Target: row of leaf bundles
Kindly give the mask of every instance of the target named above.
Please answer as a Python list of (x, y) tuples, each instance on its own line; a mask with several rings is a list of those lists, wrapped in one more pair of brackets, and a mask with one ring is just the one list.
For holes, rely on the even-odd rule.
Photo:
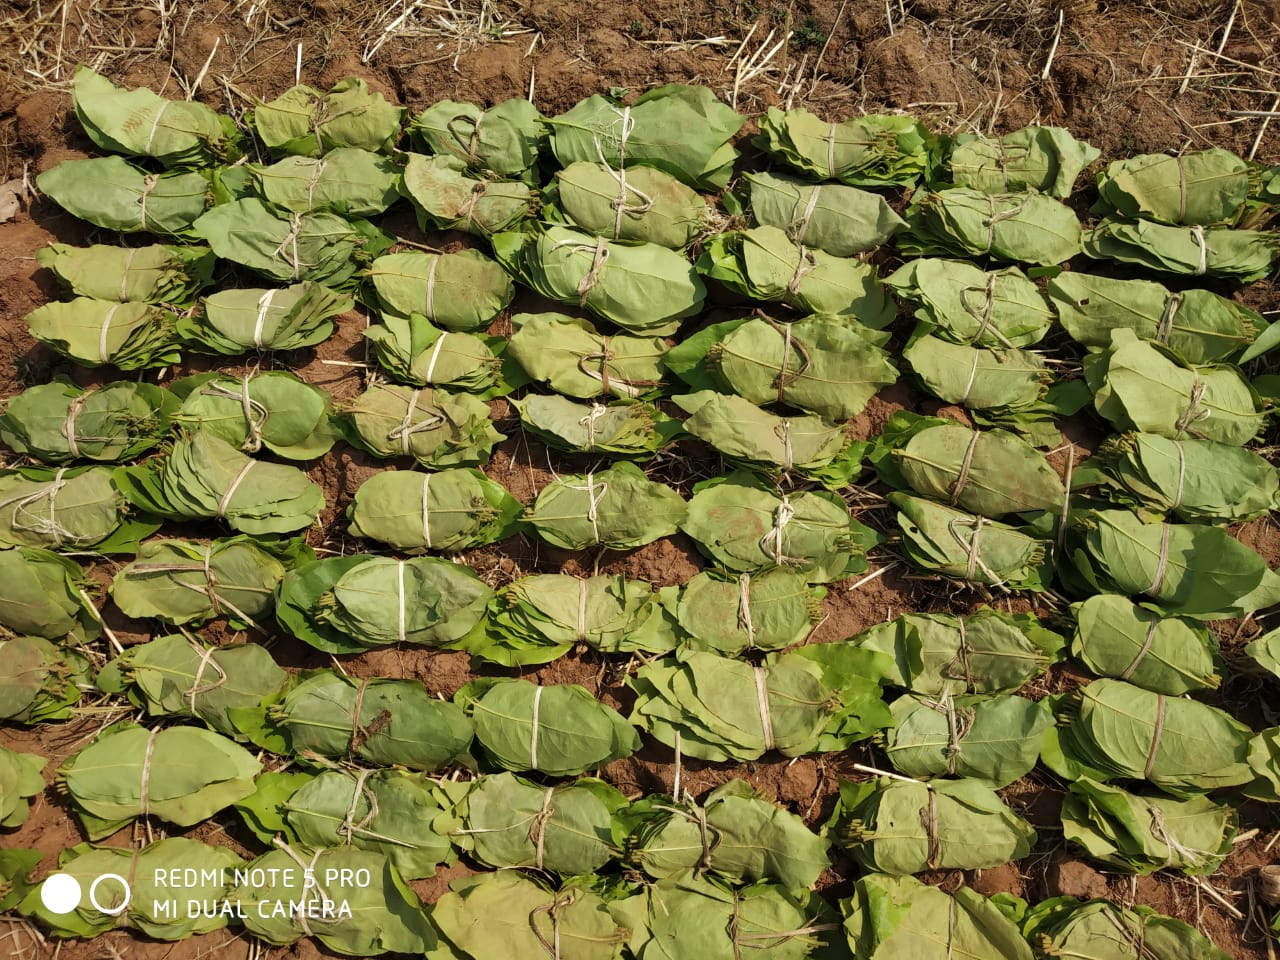
[(385, 854), (407, 880), (433, 876), (439, 863), (452, 863), (456, 848), (492, 869), (526, 868), (567, 877), (590, 875), (616, 859), (659, 880), (695, 868), (739, 884), (768, 879), (794, 891), (809, 890), (829, 863), (826, 841), (809, 831), (800, 819), (763, 798), (745, 781), (731, 781), (714, 790), (700, 806), (687, 796), (681, 803), (659, 794), (629, 803), (615, 787), (590, 777), (550, 786), (539, 785), (509, 773), (485, 775), (468, 782), (443, 781), (400, 770), (334, 769), (259, 777), (259, 793), (237, 804), (246, 821), (268, 840), (272, 831), (284, 832), (290, 842), (313, 847), (351, 847)]
[(1093, 211), (1105, 216), (1086, 239), (1085, 248), (1090, 256), (1110, 258), (1170, 273), (1198, 276), (1226, 276), (1249, 282), (1266, 274), (1278, 248), (1273, 235), (1252, 228), (1264, 226), (1273, 213), (1275, 197), (1266, 190), (1266, 170), (1224, 150), (1213, 148), (1179, 155), (1148, 154), (1112, 162), (1098, 177), (1099, 197)]
[(910, 877), (894, 877), (874, 873), (856, 880), (852, 897), (841, 903), (848, 944), (860, 960), (902, 960), (909, 957), (925, 960), (945, 960), (949, 956), (983, 957), (992, 960), (1019, 960), (1063, 956), (1084, 956), (1105, 960), (1227, 960), (1228, 956), (1195, 928), (1144, 906), (1125, 908), (1106, 900), (1081, 901), (1071, 897), (1054, 897), (1033, 906), (1006, 894), (989, 900), (966, 886), (951, 894)]
[(159, 539), (143, 542), (136, 558), (118, 571), (109, 590), (116, 605), (127, 616), (139, 619), (154, 618), (173, 625), (200, 624), (225, 616), (233, 629), (261, 628), (274, 609), (274, 589), (288, 569), (316, 558), (301, 539), (240, 536), (214, 540)]
[(63, 379), (32, 387), (10, 400), (0, 419), (0, 439), (13, 449), (52, 466), (81, 460), (115, 463), (135, 459), (162, 443), (175, 421), (192, 426), (251, 454), (266, 449), (286, 459), (308, 460), (326, 453), (339, 436), (332, 422), (332, 400), (326, 392), (307, 384), (284, 370), (236, 378), (208, 372), (177, 380), (168, 389), (140, 382), (112, 382), (97, 388), (84, 389)]
[[(384, 855), (357, 850), (294, 848), (286, 844), (246, 863), (230, 849), (174, 836), (137, 849), (81, 845), (64, 852), (58, 869), (99, 892), (95, 902), (87, 897), (70, 913), (53, 913), (43, 903), (38, 886), (17, 907), (22, 914), (38, 920), (57, 937), (90, 938), (122, 926), (166, 942), (225, 929), (233, 920), (255, 937), (277, 945), (291, 944), (310, 935), (337, 953), (359, 956), (404, 952), (418, 955), (437, 946), (436, 935), (419, 900)], [(176, 889), (167, 882), (171, 876), (197, 876), (198, 882), (183, 887), (178, 910), (168, 910)], [(331, 878), (356, 875), (357, 870), (367, 884), (340, 884)], [(129, 889), (111, 880), (97, 883), (103, 876), (131, 878)], [(200, 909), (187, 910), (187, 901), (194, 901)], [(306, 886), (304, 872), (315, 880)]]
[[(190, 309), (179, 311), (167, 303), (150, 303), (139, 300), (122, 301), (79, 296), (69, 301), (53, 301), (29, 313), (25, 319), (32, 336), (86, 367), (112, 365), (123, 370), (170, 365), (179, 361), (181, 347), (188, 344), (208, 353), (238, 355), (253, 350), (291, 350), (315, 345), (330, 336), (336, 328), (335, 318), (351, 308), (353, 301), (313, 283), (298, 283), (286, 288), (260, 289), (228, 289), (212, 294)], [(116, 247), (86, 249), (114, 253)]]

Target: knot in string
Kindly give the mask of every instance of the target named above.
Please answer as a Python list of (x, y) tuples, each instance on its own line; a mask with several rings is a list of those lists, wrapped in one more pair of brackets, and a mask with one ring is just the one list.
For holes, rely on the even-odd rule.
[(300, 279), (303, 265), (300, 260), (298, 241), (303, 213), (294, 213), (291, 218), (289, 229), (282, 241), (272, 253), (272, 257), (285, 257), (292, 267), (292, 279), (296, 280)]
[[(10, 516), (10, 524), (13, 530), (30, 533), (41, 538), (51, 538), (57, 547), (68, 543), (77, 544), (85, 541), (86, 537), (77, 537), (74, 532), (58, 523), (56, 513), (58, 495), (66, 485), (65, 475), (68, 468), (58, 468), (51, 482), (39, 486), (29, 494), (0, 502), (0, 507), (14, 506)], [(43, 500), (47, 502), (47, 516), (28, 509)]]
[(1201, 432), (1190, 430), (1191, 424), (1207, 419), (1212, 414), (1208, 407), (1202, 408), (1200, 404), (1206, 391), (1206, 386), (1196, 375), (1190, 394), (1190, 402), (1188, 407), (1175, 423), (1176, 438), (1180, 438), (1183, 433), (1190, 433), (1194, 436), (1203, 438)]
[[(985, 287), (964, 287), (959, 290), (962, 308), (977, 321), (977, 328), (970, 340), (970, 345), (977, 345), (984, 335), (989, 332), (1002, 346), (1015, 350), (1015, 345), (993, 322), (996, 299), (997, 273), (989, 272), (986, 276)], [(985, 296), (980, 309), (969, 302), (969, 293), (981, 293)]]
[[(816, 209), (822, 187), (820, 184), (812, 186), (806, 203), (803, 209), (790, 225), (787, 232), (790, 239), (799, 245), (803, 243), (812, 217)], [(800, 196), (797, 196), (794, 209), (799, 207)]]
[(738, 576), (738, 600), (737, 623), (738, 628), (746, 632), (748, 639), (748, 648), (755, 648), (756, 632), (752, 617), (750, 602), (750, 574), (744, 572)]
[(1172, 332), (1174, 319), (1183, 301), (1183, 294), (1178, 291), (1169, 295), (1165, 303), (1160, 320), (1158, 322), (1156, 332), (1156, 341), (1167, 346)]
[(785, 529), (795, 516), (796, 512), (789, 499), (789, 495), (784, 495), (774, 513), (774, 525), (760, 540), (760, 545), (763, 552), (777, 565), (802, 565), (804, 560), (787, 556), (784, 548)]
[(787, 298), (794, 298), (803, 279), (817, 267), (816, 256), (802, 244), (797, 244), (797, 249), (799, 256), (796, 269), (787, 286)]
[(249, 454), (259, 452), (263, 445), (263, 429), (269, 417), (269, 411), (264, 404), (251, 397), (249, 388), (252, 377), (247, 374), (240, 379), (240, 390), (233, 390), (218, 382), (210, 382), (201, 389), (206, 394), (240, 401), (246, 428), (246, 438), (240, 449)]
[(1209, 252), (1217, 252), (1208, 247), (1203, 226), (1195, 225), (1190, 228), (1190, 233), (1192, 240), (1198, 248), (1199, 254), (1198, 266), (1194, 272), (1194, 276), (1203, 276), (1207, 271), (1207, 257)]
[(555, 791), (555, 787), (548, 787), (544, 793), (541, 808), (532, 820), (529, 832), (529, 839), (535, 844), (535, 867), (539, 870), (544, 869), (544, 857), (546, 825), (553, 814), (552, 803)]
[(791, 418), (782, 418), (773, 430), (783, 444), (783, 463), (784, 471), (790, 471), (793, 466), (793, 450), (791, 432)]
[(403, 419), (399, 425), (388, 432), (387, 439), (392, 441), (399, 440), (401, 445), (402, 454), (408, 456), (411, 452), (411, 440), (413, 435), (439, 428), (445, 421), (444, 416), (438, 412), (429, 414), (422, 420), (414, 424), (413, 419), (422, 391), (415, 389), (410, 396)]
[(961, 462), (957, 477), (951, 486), (950, 495), (950, 502), (953, 506), (957, 504), (968, 482), (972, 461), (976, 447), (982, 435), (980, 430), (974, 429)]
[[(585, 449), (590, 451), (595, 449), (596, 441), (596, 422), (607, 414), (607, 407), (597, 402), (593, 402), (590, 412), (585, 416), (577, 421), (578, 425), (585, 427), (586, 433)], [(602, 379), (607, 376), (603, 362), (602, 363)]]
[(269, 289), (257, 301), (258, 310), (252, 337), (253, 346), (258, 349), (263, 348), (264, 344), (263, 337), (266, 320), (274, 297), (279, 291), (275, 289)]
[(69, 453), (74, 458), (79, 458), (80, 454), (75, 427), (75, 421), (85, 405), (88, 396), (87, 392), (72, 398), (68, 406), (67, 412), (60, 430), (61, 435), (66, 439)]
[[(196, 697), (214, 691), (227, 683), (228, 676), (225, 670), (213, 657), (218, 648), (210, 646), (202, 646), (189, 640), (190, 648), (200, 656), (193, 678), (191, 687), (182, 695), (188, 699), (191, 716), (198, 716), (196, 709)], [(202, 679), (205, 672), (210, 665), (218, 675), (216, 680), (202, 685)]]
[(155, 174), (149, 174), (144, 177), (143, 188), (139, 196), (138, 200), (140, 219), (140, 226), (142, 230), (148, 230), (147, 215), (147, 205), (148, 197), (156, 187), (159, 180), (159, 176)]

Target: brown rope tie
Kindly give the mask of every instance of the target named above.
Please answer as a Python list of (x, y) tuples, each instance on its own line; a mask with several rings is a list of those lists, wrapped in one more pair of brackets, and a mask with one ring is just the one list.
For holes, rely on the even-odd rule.
[(367, 678), (362, 678), (357, 687), (352, 709), (352, 731), (348, 745), (348, 754), (354, 756), (362, 745), (367, 741), (369, 734), (360, 722), (360, 716), (362, 712), (365, 694), (371, 679)]
[(355, 823), (355, 816), (360, 801), (366, 790), (366, 781), (375, 771), (363, 768), (359, 772), (353, 788), (351, 799), (343, 820), (337, 831), (344, 839), (344, 844), (349, 845), (353, 842), (353, 834), (368, 825), (376, 811), (376, 802), (373, 794), (369, 791), (368, 798), (370, 809), (360, 823)]
[(139, 811), (138, 816), (144, 818), (149, 815), (149, 795), (152, 761), (156, 739), (161, 731), (161, 727), (155, 727), (150, 731), (144, 752), (140, 780)]
[(1143, 771), (1144, 779), (1150, 780), (1163, 730), (1165, 714), (1165, 698), (1163, 694), (1157, 694), (1156, 718), (1154, 724), (1151, 744)]
[(467, 198), (458, 208), (455, 214), (455, 218), (464, 220), (466, 230), (470, 231), (474, 224), (474, 217), (476, 209), (480, 200), (484, 199), (487, 188), (487, 184), (483, 181), (477, 181), (473, 185)]
[(1157, 566), (1151, 585), (1143, 593), (1154, 597), (1162, 585), (1167, 572), (1171, 525), (1167, 523), (1162, 523), (1161, 539)]
[(936, 793), (925, 783), (928, 796), (927, 805), (920, 810), (921, 823), (926, 833), (927, 843), (927, 864), (930, 869), (938, 869), (942, 856), (942, 842), (938, 828), (938, 817)]
[(539, 684), (535, 691), (532, 707), (530, 749), (530, 769), (538, 770), (538, 749), (540, 708), (541, 698), (545, 688)]
[(1156, 331), (1156, 340), (1163, 345), (1167, 345), (1172, 332), (1174, 319), (1183, 301), (1183, 293), (1172, 293), (1166, 300)]
[(1025, 208), (1025, 201), (1009, 209), (1000, 212), (996, 212), (996, 197), (989, 195), (990, 215), (982, 222), (988, 229), (987, 243), (984, 255), (990, 255), (994, 247), (996, 228), (1003, 221), (1015, 218), (1022, 213)]
[[(794, 220), (787, 231), (790, 239), (798, 245), (803, 244), (811, 219), (816, 209), (822, 185), (820, 184), (812, 187), (806, 204), (799, 217)], [(796, 201), (796, 206), (800, 205), (798, 195)]]
[(75, 428), (75, 420), (85, 405), (88, 395), (87, 393), (71, 398), (60, 432), (67, 442), (68, 450), (71, 456), (78, 459), (80, 455)]
[(246, 426), (246, 438), (240, 447), (243, 452), (251, 454), (259, 452), (263, 444), (262, 431), (269, 417), (269, 411), (264, 404), (251, 397), (249, 387), (252, 377), (247, 374), (240, 379), (240, 391), (232, 390), (217, 382), (210, 382), (201, 389), (207, 395), (222, 397), (239, 401)]
[[(192, 686), (182, 695), (188, 699), (191, 716), (198, 716), (196, 709), (196, 697), (213, 691), (228, 683), (228, 676), (225, 670), (217, 661), (212, 659), (218, 648), (207, 646), (203, 647), (193, 641), (189, 641), (191, 649), (199, 654), (200, 659), (193, 677)], [(205, 670), (211, 665), (218, 675), (217, 679), (210, 683), (202, 685), (202, 680)]]
[[(310, 862), (305, 862), (281, 837), (277, 836), (273, 838), (273, 844), (286, 853), (301, 869), (303, 878), (312, 877), (315, 888), (322, 899), (331, 899), (327, 892), (314, 877), (315, 866), (324, 849), (316, 850), (313, 854)], [(315, 936), (306, 918), (306, 897), (297, 901), (297, 908), (294, 915), (303, 934), (308, 937)]]
[(816, 257), (814, 253), (801, 244), (797, 244), (797, 249), (799, 256), (796, 269), (787, 286), (787, 299), (794, 298), (803, 279), (817, 267)]
[(1180, 508), (1183, 498), (1186, 473), (1186, 456), (1184, 447), (1182, 441), (1174, 440), (1173, 442), (1178, 453), (1179, 465), (1178, 479), (1174, 498), (1170, 507), (1171, 511), (1176, 511)]
[[(577, 421), (578, 425), (583, 426), (586, 431), (586, 450), (591, 451), (595, 449), (596, 443), (596, 422), (607, 414), (608, 408), (604, 405), (593, 401), (590, 412), (585, 416)], [(602, 382), (608, 377), (602, 362)]]
[(118, 300), (122, 302), (126, 302), (128, 298), (128, 285), (129, 275), (132, 268), (132, 263), (135, 258), (139, 248), (130, 248), (127, 252), (122, 272), (118, 294)]
[(1143, 643), (1129, 664), (1120, 675), (1120, 679), (1127, 681), (1131, 678), (1138, 667), (1148, 653), (1153, 643), (1158, 627), (1161, 623), (1161, 619), (1154, 619), (1150, 624)]
[(957, 504), (968, 481), (973, 457), (977, 445), (982, 435), (980, 430), (974, 429), (961, 463), (957, 477), (951, 486), (949, 503), (953, 506)]
[[(69, 468), (62, 467), (57, 470), (53, 479), (26, 496), (10, 498), (0, 502), (0, 507), (7, 507), (12, 504), (13, 508), (10, 518), (11, 527), (16, 531), (28, 532), (40, 537), (52, 537), (55, 546), (61, 546), (68, 542), (77, 545), (85, 539), (57, 523), (56, 512), (56, 498), (66, 485), (65, 474)], [(48, 512), (46, 517), (27, 509), (43, 500), (47, 500)]]
[(766, 752), (773, 750), (775, 746), (772, 718), (768, 695), (767, 678), (763, 668), (757, 666), (752, 668), (756, 690)]
[(774, 526), (760, 540), (761, 550), (778, 566), (797, 566), (803, 564), (803, 559), (788, 557), (785, 551), (785, 528), (795, 516), (795, 509), (790, 502), (789, 495), (784, 495), (779, 505), (774, 512)]
[[(993, 322), (997, 276), (994, 272), (988, 272), (985, 287), (966, 287), (959, 290), (961, 307), (977, 321), (978, 326), (970, 341), (970, 345), (976, 345), (985, 333), (990, 332), (1002, 346), (1015, 350), (1015, 346)], [(972, 292), (984, 293), (984, 301), (981, 309), (975, 308), (969, 301), (968, 295)]]
[[(487, 111), (482, 111), (479, 116), (474, 118), (466, 115), (455, 115), (446, 124), (446, 131), (462, 151), (461, 153), (446, 142), (442, 144), (453, 153), (466, 161), (469, 166), (474, 166), (480, 162), (481, 158), (478, 152), (480, 129), (480, 125)], [(471, 130), (470, 135), (465, 138), (460, 134), (459, 128), (470, 124)]]
[[(559, 911), (575, 903), (576, 894), (571, 890), (567, 892), (557, 893), (550, 904), (534, 908), (529, 915), (530, 929), (551, 960), (561, 960), (561, 939)], [(535, 924), (537, 916), (544, 913), (550, 918), (552, 926), (552, 935), (549, 941)]]
[(1204, 439), (1202, 433), (1190, 429), (1191, 424), (1206, 419), (1212, 414), (1208, 408), (1201, 408), (1200, 404), (1206, 391), (1206, 385), (1196, 377), (1190, 393), (1190, 402), (1188, 407), (1175, 423), (1176, 439), (1180, 439), (1183, 433), (1190, 433), (1194, 436)]
[(100, 329), (99, 338), (99, 359), (102, 364), (110, 364), (111, 356), (108, 344), (108, 339), (112, 320), (115, 314), (123, 304), (113, 304), (106, 313)]
[[(959, 642), (956, 654), (947, 666), (945, 674), (947, 679), (958, 680), (964, 683), (966, 692), (972, 692), (973, 678), (970, 668), (968, 658), (971, 648), (967, 640), (967, 633), (965, 617), (957, 615), (955, 620), (959, 634)], [(958, 675), (951, 671), (958, 665), (961, 671)]]
[(250, 471), (258, 462), (250, 457), (240, 469), (220, 499), (216, 511), (216, 518), (225, 519), (231, 500), (239, 486)]
[(287, 258), (292, 267), (292, 277), (295, 281), (300, 278), (302, 267), (299, 255), (298, 244), (298, 237), (301, 227), (302, 213), (296, 213), (291, 217), (289, 230), (282, 241), (273, 252), (272, 257), (285, 256), (287, 251)]
[(413, 419), (419, 399), (423, 391), (415, 389), (412, 393), (408, 402), (405, 414), (400, 424), (386, 434), (388, 440), (401, 440), (402, 455), (407, 456), (411, 454), (411, 437), (415, 434), (439, 428), (445, 421), (445, 417), (439, 413), (428, 414), (423, 420), (414, 423)]
[(1199, 262), (1194, 274), (1196, 276), (1203, 276), (1207, 271), (1207, 256), (1210, 251), (1205, 238), (1205, 232), (1203, 226), (1195, 225), (1190, 228), (1190, 233), (1193, 241), (1197, 246), (1199, 250)]
[(544, 870), (544, 856), (546, 824), (553, 814), (551, 804), (555, 790), (555, 787), (548, 787), (544, 793), (541, 809), (534, 817), (530, 827), (529, 838), (535, 845), (535, 867), (539, 870)]
[(577, 642), (582, 643), (586, 641), (586, 631), (585, 627), (586, 609), (588, 597), (588, 589), (586, 580), (579, 579), (578, 584), (579, 591), (577, 619)]
[[(143, 188), (138, 199), (140, 218), (140, 227), (143, 231), (148, 229), (147, 216), (147, 201), (149, 196), (158, 184), (159, 176), (155, 174), (149, 174), (144, 177)], [(162, 229), (160, 232), (167, 232)]]
[(947, 723), (948, 741), (945, 753), (947, 761), (946, 773), (953, 776), (957, 773), (958, 760), (963, 746), (963, 742), (971, 730), (976, 714), (972, 708), (956, 709), (951, 691), (947, 689), (938, 701), (926, 701), (926, 705), (944, 714)]
[(749, 650), (755, 648), (756, 631), (753, 621), (750, 604), (750, 574), (744, 572), (738, 576), (738, 600), (737, 623), (738, 628), (747, 632)]

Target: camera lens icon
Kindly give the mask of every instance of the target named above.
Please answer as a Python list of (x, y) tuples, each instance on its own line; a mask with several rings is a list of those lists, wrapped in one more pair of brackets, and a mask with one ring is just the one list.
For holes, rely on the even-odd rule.
[[(88, 899), (94, 909), (107, 916), (115, 916), (123, 913), (131, 901), (132, 892), (128, 879), (116, 873), (105, 873), (95, 878), (89, 886)], [(73, 876), (63, 873), (55, 873), (46, 878), (41, 886), (40, 895), (42, 904), (51, 914), (58, 915), (69, 914), (80, 906), (84, 894), (80, 881)], [(118, 904), (104, 903), (100, 901), (112, 897), (117, 887), (123, 890), (123, 897)]]

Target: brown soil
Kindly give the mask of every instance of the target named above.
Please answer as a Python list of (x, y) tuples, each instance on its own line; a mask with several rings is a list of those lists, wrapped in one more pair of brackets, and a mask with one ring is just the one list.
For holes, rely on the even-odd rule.
[[(611, 86), (639, 91), (666, 82), (706, 83), (752, 115), (771, 105), (802, 105), (833, 118), (864, 112), (908, 111), (946, 132), (1003, 132), (1033, 122), (1063, 125), (1113, 158), (1140, 152), (1218, 146), (1280, 163), (1280, 125), (1233, 113), (1280, 106), (1280, 4), (1276, 0), (1135, 2), (920, 0), (887, 4), (765, 0), (654, 0), (590, 8), (563, 0), (509, 0), (487, 5), (461, 0), (450, 19), (429, 4), (385, 39), (383, 29), (406, 5), (330, 1), (96, 5), (77, 0), (39, 4), (0, 0), (0, 41), (8, 83), (0, 84), (0, 181), (28, 178), (91, 149), (71, 111), (67, 83), (77, 61), (89, 62), (121, 84), (149, 86), (170, 97), (193, 95), (239, 118), (256, 97), (271, 98), (300, 78), (320, 88), (352, 74), (416, 111), (444, 97), (486, 103), (529, 94), (548, 116)], [(1010, 802), (1041, 828), (1041, 843), (1028, 861), (966, 877), (954, 872), (926, 878), (950, 888), (966, 880), (985, 893), (1107, 895), (1126, 903), (1146, 903), (1196, 925), (1234, 958), (1253, 960), (1269, 955), (1257, 932), (1185, 879), (1157, 875), (1135, 881), (1077, 860), (1055, 829), (1063, 785), (1039, 771), (1006, 791)], [(44, 200), (30, 196), (15, 220), (0, 225), (0, 396), (63, 372), (89, 384), (98, 374), (68, 365), (28, 336), (22, 317), (58, 293), (34, 253), (49, 242), (107, 240)], [(965, 611), (984, 597), (947, 583), (910, 574), (888, 545), (872, 554), (873, 579), (832, 584), (811, 641), (839, 640), (909, 609)], [(573, 554), (518, 536), (463, 556), (494, 586), (533, 572), (618, 572), (658, 584), (682, 583), (704, 565), (692, 542), (677, 536), (628, 553)], [(684, 761), (681, 787), (700, 794), (731, 777), (743, 777), (814, 825), (829, 816), (838, 778), (877, 756), (869, 745), (842, 755), (736, 766)], [(226, 931), (172, 945), (148, 942), (119, 931), (89, 942), (45, 943), (28, 927), (13, 919), (0, 939), (20, 958), (190, 960), (210, 955), (306, 959), (329, 955), (306, 940), (290, 948), (260, 949)], [(347, 533), (346, 508), (360, 482), (390, 466), (341, 445), (310, 469), (330, 500), (311, 545), (338, 553), (372, 549)], [(551, 478), (550, 465), (562, 472), (586, 468), (583, 458), (555, 458), (522, 431), (508, 404), (494, 401), (493, 418), (508, 437), (484, 469), (527, 504)], [(364, 313), (346, 315), (336, 336), (318, 348), (276, 361), (346, 401), (362, 390)], [(465, 655), (407, 649), (382, 650), (342, 660), (351, 674), (414, 677), (446, 697), (474, 675)], [(1274, 810), (1253, 805), (1242, 812), (1242, 829), (1258, 829), (1207, 883), (1247, 913), (1252, 870), (1268, 860), (1279, 824)], [(105, 723), (128, 712), (97, 710), (67, 724), (0, 728), (0, 744), (49, 756), (46, 778)], [(0, 844), (42, 850), (41, 876), (82, 836), (55, 791), (36, 797), (29, 821)], [(614, 707), (629, 707), (624, 667), (592, 654), (575, 654), (540, 668), (513, 672), (546, 682), (579, 682)], [(626, 793), (671, 791), (676, 773), (670, 750), (650, 742), (639, 755), (609, 764), (601, 773)], [(892, 413), (905, 407), (963, 419), (963, 412), (925, 402), (905, 381), (883, 392), (848, 429), (857, 438), (873, 437)], [(1244, 675), (1225, 684), (1218, 700), (1257, 726), (1273, 722), (1274, 680)], [(761, 75), (741, 77), (731, 57), (754, 26), (744, 58), (771, 32), (797, 31)], [(189, 833), (250, 855), (259, 848), (234, 817), (226, 815)], [(688, 492), (705, 447), (657, 462), (654, 474)], [(274, 637), (273, 652), (289, 668), (325, 666), (331, 659), (288, 637)], [(1269, 518), (1237, 532), (1275, 566), (1280, 557), (1280, 535)], [(889, 526), (874, 484), (850, 494), (858, 518), (882, 530)], [(1079, 418), (1063, 426), (1078, 461), (1105, 433), (1094, 420)], [(471, 242), (457, 234), (422, 235), (403, 213), (391, 225), (403, 239), (453, 248)], [(104, 615), (126, 643), (147, 640), (155, 625), (126, 620), (107, 603)], [(414, 888), (429, 903), (472, 868), (461, 864)], [(1217, 625), (1229, 655), (1263, 628), (1248, 621)], [(1083, 673), (1064, 665), (1027, 692), (1035, 696), (1081, 683)], [(854, 869), (842, 860), (819, 881), (825, 895), (846, 896)], [(1252, 308), (1280, 315), (1275, 285), (1261, 282), (1242, 295)], [(215, 364), (195, 356), (184, 368), (161, 373), (164, 380)], [(1046, 601), (1015, 601), (1008, 608), (1053, 614)], [(122, 831), (110, 843), (137, 842), (141, 831)], [(105, 583), (113, 567), (101, 563), (94, 574)], [(216, 624), (209, 638), (232, 639)]]

